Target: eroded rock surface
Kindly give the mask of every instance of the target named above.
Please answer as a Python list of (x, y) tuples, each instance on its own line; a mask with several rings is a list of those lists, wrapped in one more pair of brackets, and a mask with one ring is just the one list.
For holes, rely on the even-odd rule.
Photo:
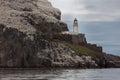
[(18, 67), (26, 68), (35, 67), (33, 68), (48, 67), (76, 67), (80, 68), (91, 67), (96, 67), (97, 65), (92, 59), (90, 56), (78, 56), (75, 52), (65, 45), (61, 43), (51, 41), (44, 39), (45, 38), (36, 34), (34, 37), (34, 40), (32, 40), (26, 37), (27, 35), (22, 32), (21, 32), (14, 28), (8, 28), (4, 25), (0, 25), (0, 59), (0, 67), (15, 67), (20, 68)]
[[(61, 14), (60, 10), (52, 7), (51, 3), (46, 0), (0, 0), (0, 23), (6, 25), (6, 27), (16, 28), (17, 29), (22, 32), (26, 33), (27, 35), (36, 34), (34, 33), (38, 30), (35, 30), (39, 28), (39, 32), (40, 31), (43, 31), (41, 30), (40, 29), (44, 28), (46, 29), (47, 27), (46, 33), (48, 30), (48, 28), (52, 28), (51, 31), (54, 30), (58, 31), (62, 31), (62, 30), (64, 27), (67, 31), (67, 25), (61, 21), (60, 22)], [(60, 26), (62, 24), (65, 26)], [(46, 26), (49, 25), (51, 26)]]

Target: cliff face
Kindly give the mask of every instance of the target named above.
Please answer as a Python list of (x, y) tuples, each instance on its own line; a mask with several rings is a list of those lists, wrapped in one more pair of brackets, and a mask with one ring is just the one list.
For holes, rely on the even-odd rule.
[[(103, 62), (103, 58), (99, 59), (99, 58), (96, 59), (90, 56), (95, 52), (87, 49), (82, 48), (79, 50), (80, 46), (74, 48), (67, 45), (63, 43), (62, 42), (60, 38), (57, 42), (54, 37), (63, 31), (68, 31), (67, 24), (66, 24), (60, 20), (61, 16), (61, 12), (57, 9), (52, 7), (51, 3), (50, 3), (46, 0), (0, 0), (0, 67), (8, 67), (6, 68), (12, 67), (23, 68), (28, 67), (26, 68), (34, 67), (32, 68), (49, 67), (68, 67), (89, 68), (99, 66), (99, 62)], [(88, 54), (90, 51), (90, 55), (84, 55), (82, 54), (86, 54), (85, 50), (88, 50)], [(66, 38), (63, 36), (62, 36), (62, 37)]]
[(0, 25), (0, 59), (0, 67), (9, 68), (7, 67), (18, 68), (20, 67), (25, 68), (31, 68), (48, 67), (77, 67), (81, 68), (90, 67), (95, 67), (98, 65), (92, 59), (90, 56), (80, 56), (74, 53), (76, 52), (74, 51), (68, 47), (61, 43), (50, 41), (47, 40), (43, 37), (39, 35), (35, 35), (34, 38), (34, 40), (32, 40), (28, 38), (26, 38), (27, 35), (22, 32), (21, 32), (14, 28), (8, 28), (4, 25)]
[(84, 67), (86, 67), (88, 63), (91, 63), (87, 66), (96, 66), (96, 63), (92, 60), (90, 56), (86, 57), (81, 57), (75, 54), (75, 52), (68, 47), (63, 44), (61, 44), (57, 42), (50, 41), (51, 38), (50, 38), (52, 34), (54, 34), (58, 33), (62, 31), (66, 31), (68, 30), (67, 26), (64, 22), (60, 21), (61, 16), (61, 12), (57, 9), (52, 7), (52, 5), (46, 0), (1, 0), (0, 3), (0, 49), (0, 67), (46, 67), (82, 67), (84, 63)]
[[(28, 35), (35, 34), (39, 28), (39, 31), (37, 32), (44, 31), (41, 29), (45, 29), (46, 33), (49, 30), (48, 27), (51, 28), (51, 32), (53, 30), (57, 32), (62, 31), (62, 29), (68, 30), (66, 24), (60, 21), (61, 15), (61, 14), (60, 10), (57, 9), (52, 7), (51, 3), (46, 0), (0, 0), (0, 23), (6, 25), (6, 27), (16, 28), (17, 29), (22, 32), (23, 32)], [(61, 25), (62, 23), (62, 27)], [(48, 25), (50, 26), (47, 26)]]

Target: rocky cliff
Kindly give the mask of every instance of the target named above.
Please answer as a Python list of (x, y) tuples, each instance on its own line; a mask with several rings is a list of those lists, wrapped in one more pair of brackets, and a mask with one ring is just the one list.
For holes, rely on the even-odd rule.
[[(0, 67), (7, 68), (11, 67), (14, 68), (27, 68), (54, 67), (72, 67), (85, 68), (98, 67), (101, 65), (103, 65), (104, 61), (103, 54), (98, 55), (98, 53), (80, 46), (77, 47), (73, 45), (72, 44), (68, 45), (70, 43), (66, 42), (62, 42), (61, 40), (54, 40), (54, 35), (56, 35), (62, 32), (63, 31), (68, 31), (67, 24), (66, 24), (60, 20), (61, 16), (61, 12), (57, 9), (52, 7), (51, 3), (46, 0), (0, 0)], [(90, 52), (90, 56), (86, 54)], [(94, 53), (94, 57), (92, 56)]]
[(1, 0), (0, 3), (0, 49), (0, 67), (49, 67), (72, 67), (81, 66), (80, 64), (92, 63), (94, 63), (90, 65), (96, 65), (94, 61), (90, 58), (90, 60), (86, 59), (88, 58), (86, 57), (81, 58), (80, 56), (74, 54), (74, 51), (73, 51), (68, 47), (63, 44), (61, 44), (57, 42), (50, 41), (52, 34), (60, 33), (62, 31), (67, 31), (68, 29), (66, 24), (60, 20), (61, 16), (61, 12), (57, 9), (52, 7), (51, 3), (46, 0)]
[[(39, 33), (45, 31), (46, 33), (51, 30), (51, 33), (53, 29), (54, 32), (58, 32), (64, 30), (68, 30), (67, 27), (67, 25), (61, 21), (60, 22), (61, 14), (60, 10), (57, 9), (52, 7), (51, 3), (46, 0), (0, 0), (0, 23), (6, 25), (6, 27), (16, 28), (17, 29), (22, 32), (23, 32), (29, 36), (34, 34), (38, 31)], [(39, 28), (39, 32), (38, 30)]]
[(7, 28), (4, 24), (0, 25), (0, 59), (0, 67), (9, 68), (9, 67), (14, 68), (32, 68), (49, 67), (78, 67), (80, 68), (95, 67), (98, 65), (92, 59), (90, 56), (80, 56), (76, 54), (73, 50), (64, 44), (53, 41), (50, 41), (46, 39), (43, 38), (45, 37), (36, 34), (34, 37), (34, 40), (29, 39), (25, 33), (21, 32), (17, 29), (13, 28)]

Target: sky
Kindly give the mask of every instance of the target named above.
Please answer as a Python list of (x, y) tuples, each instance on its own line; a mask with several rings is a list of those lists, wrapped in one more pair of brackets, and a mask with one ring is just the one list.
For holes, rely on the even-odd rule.
[(53, 5), (58, 8), (62, 11), (62, 19), (64, 20), (68, 20), (66, 21), (73, 19), (75, 17), (79, 18), (79, 21), (116, 21), (120, 20), (120, 0), (50, 0), (48, 1), (52, 2)]
[(52, 4), (55, 7), (60, 9), (62, 13), (62, 21), (63, 21), (67, 23), (70, 30), (71, 32), (72, 30), (72, 26), (74, 18), (77, 18), (79, 22), (79, 32), (82, 33), (86, 34), (86, 39), (87, 37), (88, 42), (98, 44), (99, 46), (103, 46), (103, 51), (107, 53), (118, 55), (120, 55), (120, 22), (120, 0), (49, 0)]

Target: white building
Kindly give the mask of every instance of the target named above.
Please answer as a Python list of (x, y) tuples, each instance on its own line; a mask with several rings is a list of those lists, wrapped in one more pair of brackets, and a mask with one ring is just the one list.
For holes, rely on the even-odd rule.
[(62, 32), (62, 34), (66, 34), (77, 35), (79, 34), (78, 27), (78, 21), (75, 17), (73, 24), (73, 31), (72, 32), (66, 31)]
[(78, 22), (76, 18), (75, 19), (73, 25), (73, 33), (78, 33)]

